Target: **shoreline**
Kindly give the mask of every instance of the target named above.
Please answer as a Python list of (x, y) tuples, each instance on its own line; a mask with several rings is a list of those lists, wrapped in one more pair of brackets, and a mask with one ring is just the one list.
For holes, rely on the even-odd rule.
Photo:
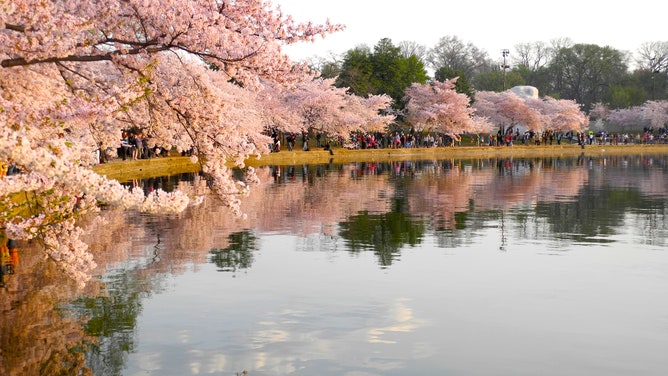
[[(582, 155), (592, 157), (611, 155), (651, 155), (668, 154), (668, 144), (591, 145), (587, 145), (583, 150), (578, 144), (556, 145), (468, 146), (384, 149), (356, 149), (334, 148), (330, 151), (321, 149), (313, 149), (309, 151), (296, 150), (290, 151), (284, 150), (264, 155), (260, 158), (251, 157), (245, 161), (248, 166), (257, 167), (271, 165), (287, 166), (292, 165), (361, 162), (387, 162), (405, 160), (436, 159), (520, 158), (565, 157)], [(153, 177), (200, 171), (199, 163), (192, 163), (189, 157), (172, 156), (147, 159), (123, 161), (119, 159), (93, 167), (93, 171), (112, 179), (122, 182)]]

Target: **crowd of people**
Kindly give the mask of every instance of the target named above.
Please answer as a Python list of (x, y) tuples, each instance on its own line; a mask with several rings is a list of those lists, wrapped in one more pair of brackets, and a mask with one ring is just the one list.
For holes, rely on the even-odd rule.
[(116, 148), (111, 147), (106, 149), (99, 149), (96, 151), (97, 163), (106, 163), (115, 158), (119, 158), (124, 161), (131, 160), (148, 159), (168, 155), (168, 150), (157, 146), (152, 148), (147, 145), (146, 137), (142, 131), (136, 130), (123, 130), (121, 134), (121, 138)]
[[(481, 146), (511, 146), (519, 143), (523, 145), (560, 145), (564, 143), (584, 145), (616, 145), (668, 143), (668, 128), (646, 128), (641, 132), (623, 132), (609, 133), (604, 131), (566, 132), (545, 131), (537, 132), (530, 130), (522, 132), (516, 127), (505, 131), (500, 130), (495, 134), (467, 135), (468, 145)], [(408, 148), (458, 146), (462, 146), (462, 137), (458, 135), (450, 135), (434, 132), (422, 132), (397, 130), (392, 132), (354, 133), (346, 140), (329, 137), (319, 132), (315, 132), (315, 147), (330, 150), (333, 144), (352, 149)], [(124, 161), (144, 159), (169, 155), (169, 151), (160, 147), (148, 148), (144, 132), (135, 130), (123, 130), (117, 148), (97, 149), (96, 153), (97, 163), (106, 163), (116, 157)], [(310, 150), (311, 133), (303, 132), (299, 135), (295, 133), (284, 133), (274, 129), (270, 130), (273, 143), (268, 146), (273, 153), (281, 150), (282, 140), (284, 140), (288, 151), (294, 151), (299, 141), (302, 152)], [(13, 161), (0, 161), (0, 177), (19, 173), (19, 169)]]
[[(273, 143), (269, 145), (270, 152), (279, 152), (281, 149), (281, 139), (284, 138), (288, 149), (288, 151), (293, 151), (295, 147), (298, 137), (296, 133), (287, 133), (283, 134), (274, 128), (271, 128), (271, 136)], [(309, 144), (310, 136), (308, 132), (302, 132), (300, 137), (302, 143), (301, 147), (302, 151), (309, 151)], [(321, 147), (321, 134), (317, 132), (316, 137), (317, 142), (316, 147)]]
[(117, 156), (123, 160), (131, 159), (134, 160), (143, 159), (147, 159), (164, 155), (165, 151), (160, 147), (149, 148), (145, 140), (145, 135), (140, 131), (123, 131), (121, 136), (120, 145), (117, 151)]
[[(590, 145), (614, 145), (668, 143), (668, 133), (665, 128), (657, 129), (647, 128), (641, 133), (620, 132), (610, 133), (605, 131), (559, 132), (550, 130), (541, 132), (530, 130), (520, 132), (520, 128), (514, 127), (507, 130), (500, 130), (495, 134), (477, 134), (465, 135), (467, 145), (478, 146), (511, 146), (515, 144), (530, 145), (550, 145), (577, 144), (581, 146)], [(463, 143), (461, 135), (448, 135), (435, 132), (397, 131), (390, 132), (360, 133), (352, 134), (348, 140), (333, 139), (316, 132), (316, 147), (328, 149), (332, 143), (351, 149), (415, 148), (420, 147), (440, 147), (461, 146)], [(281, 135), (274, 130), (272, 136), (274, 142), (270, 147), (273, 152), (280, 151)], [(284, 135), (289, 151), (293, 150), (297, 137), (293, 132)], [(301, 134), (302, 150), (308, 150), (309, 134), (305, 132)], [(323, 144), (322, 139), (326, 140)]]
[[(396, 130), (391, 132), (353, 133), (348, 140), (330, 137), (320, 132), (285, 133), (273, 128), (269, 130), (272, 143), (268, 145), (271, 152), (279, 152), (284, 144), (289, 152), (297, 149), (309, 151), (314, 137), (316, 148), (331, 150), (332, 144), (351, 149), (405, 148), (462, 146), (462, 135), (448, 135), (436, 132), (424, 132)], [(668, 133), (664, 127), (658, 130), (647, 128), (641, 133), (631, 133), (627, 132), (609, 133), (604, 131), (568, 132), (545, 131), (539, 132), (528, 130), (521, 132), (516, 126), (505, 130), (500, 130), (495, 134), (480, 134), (466, 135), (467, 145), (482, 146), (510, 146), (514, 144), (531, 145), (559, 145), (563, 143), (576, 144), (583, 146), (596, 144), (605, 145), (668, 143)], [(149, 148), (146, 144), (144, 134), (140, 131), (123, 131), (116, 155), (123, 160), (136, 160), (168, 155), (168, 151), (162, 148)], [(100, 163), (104, 163), (114, 157), (107, 153), (100, 153)]]

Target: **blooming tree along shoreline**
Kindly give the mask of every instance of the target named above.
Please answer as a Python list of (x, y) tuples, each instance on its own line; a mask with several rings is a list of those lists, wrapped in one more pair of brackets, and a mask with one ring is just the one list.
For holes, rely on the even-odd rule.
[(424, 132), (440, 132), (452, 137), (467, 133), (486, 133), (491, 126), (487, 120), (475, 115), (475, 111), (470, 105), (470, 98), (466, 95), (455, 91), (456, 78), (451, 80), (439, 81), (422, 84), (415, 83), (405, 90), (407, 103), (406, 110), (407, 114), (406, 120), (414, 126), (416, 130)]
[[(244, 160), (269, 152), (268, 126), (287, 132), (316, 131), (344, 139), (352, 132), (378, 132), (393, 121), (391, 97), (384, 95), (355, 96), (347, 88), (335, 88), (333, 79), (322, 79), (304, 63), (294, 63), (281, 50), (284, 45), (310, 41), (344, 29), (342, 25), (298, 23), (265, 0), (120, 0), (75, 2), (64, 0), (0, 0), (0, 162), (16, 165), (22, 172), (0, 178), (0, 230), (17, 239), (37, 239), (43, 242), (46, 255), (56, 261), (73, 279), (83, 284), (95, 266), (76, 220), (99, 210), (100, 203), (149, 212), (178, 213), (202, 199), (179, 191), (169, 193), (159, 190), (146, 196), (142, 190), (126, 188), (93, 172), (100, 152), (119, 148), (123, 130), (132, 129), (145, 135), (143, 146), (189, 152), (208, 176), (213, 190), (237, 215), (241, 212), (241, 198), (259, 178)], [(422, 131), (436, 131), (450, 135), (491, 132), (492, 124), (523, 125), (535, 130), (547, 126), (560, 130), (585, 126), (587, 120), (573, 102), (514, 100), (509, 93), (498, 99), (491, 94), (479, 93), (474, 107), (466, 95), (455, 92), (453, 79), (440, 83), (414, 84), (405, 91), (408, 100), (407, 119)], [(230, 163), (246, 172), (243, 181), (234, 178)]]
[[(135, 128), (145, 133), (149, 147), (158, 146), (191, 152), (203, 162), (203, 169), (213, 178), (214, 188), (232, 209), (238, 209), (239, 196), (247, 192), (247, 183), (234, 180), (226, 163), (232, 161), (241, 168), (247, 156), (266, 153), (267, 137), (263, 135), (264, 118), (257, 101), (257, 92), (264, 81), (282, 85), (292, 85), (313, 78), (314, 74), (306, 65), (292, 62), (280, 49), (284, 45), (313, 39), (342, 29), (341, 24), (298, 24), (268, 2), (259, 0), (213, 1), (149, 0), (73, 1), (0, 0), (0, 160), (17, 165), (22, 173), (0, 179), (2, 228), (11, 238), (43, 240), (48, 256), (57, 261), (76, 281), (85, 282), (94, 263), (80, 238), (82, 230), (75, 224), (78, 217), (97, 210), (99, 201), (145, 211), (181, 212), (193, 199), (182, 193), (155, 192), (147, 197), (140, 191), (127, 189), (92, 172), (96, 151), (119, 147), (122, 129)], [(255, 178), (249, 169), (249, 181)]]
[(381, 115), (390, 111), (392, 100), (388, 95), (369, 95), (365, 98), (349, 93), (347, 88), (339, 88), (334, 86), (334, 79), (315, 79), (299, 85), (294, 89), (284, 93), (286, 104), (294, 113), (299, 114), (303, 130), (312, 130), (342, 139), (347, 138), (352, 132), (381, 131), (396, 118), (392, 115)]
[(509, 90), (502, 92), (479, 91), (475, 93), (475, 101), (473, 105), (467, 95), (455, 91), (456, 78), (442, 82), (436, 81), (425, 84), (414, 84), (405, 90), (407, 103), (406, 110), (406, 121), (412, 125), (415, 130), (422, 132), (438, 132), (456, 138), (464, 134), (485, 134), (496, 133), (497, 129), (504, 134), (512, 133), (519, 126), (531, 131), (539, 132), (552, 131), (556, 132), (583, 131), (589, 124), (589, 119), (576, 102), (571, 100), (557, 100), (553, 98), (521, 97)]
[(589, 126), (589, 118), (575, 101), (569, 100), (558, 100), (550, 97), (538, 98), (533, 97), (523, 98), (509, 90), (500, 93), (488, 91), (481, 91), (476, 93), (476, 100), (473, 107), (478, 115), (488, 118), (490, 122), (497, 125), (500, 131), (505, 134), (514, 131), (520, 126), (530, 131), (539, 132), (551, 131), (560, 132), (582, 132)]

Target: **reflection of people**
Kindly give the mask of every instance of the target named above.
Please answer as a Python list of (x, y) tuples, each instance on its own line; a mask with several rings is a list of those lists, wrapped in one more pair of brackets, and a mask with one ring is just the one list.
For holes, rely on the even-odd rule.
[(5, 162), (0, 160), (0, 177), (3, 177), (7, 175), (8, 168), (8, 164)]
[(9, 250), (7, 243), (3, 242), (3, 243), (0, 247), (0, 262), (3, 267), (8, 264), (9, 264), (10, 261)]
[(14, 239), (9, 239), (7, 243), (7, 247), (9, 252), (9, 264), (11, 269), (12, 270), (7, 272), (10, 274), (14, 274), (14, 272), (19, 262), (18, 244), (17, 243)]
[(5, 287), (6, 278), (6, 274), (8, 274), (8, 268), (10, 267), (9, 263), (10, 261), (9, 250), (6, 243), (5, 244), (4, 240), (0, 246), (0, 287)]

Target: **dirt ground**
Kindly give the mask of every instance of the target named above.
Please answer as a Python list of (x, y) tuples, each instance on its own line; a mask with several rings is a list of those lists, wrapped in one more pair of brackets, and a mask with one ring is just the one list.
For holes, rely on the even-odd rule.
[[(437, 159), (519, 158), (562, 157), (581, 155), (590, 156), (619, 155), (647, 155), (668, 154), (668, 144), (640, 145), (587, 145), (584, 149), (577, 145), (561, 145), (530, 146), (520, 145), (494, 147), (490, 146), (475, 147), (469, 146), (425, 148), (374, 149), (352, 150), (340, 148), (335, 148), (330, 151), (321, 149), (284, 151), (264, 155), (260, 158), (251, 158), (246, 161), (248, 166), (318, 164), (326, 163), (367, 162), (382, 162), (404, 160)], [(123, 181), (159, 176), (166, 176), (180, 173), (200, 171), (199, 163), (192, 163), (189, 157), (171, 156), (167, 157), (130, 161), (113, 160), (109, 163), (102, 164), (94, 168), (95, 171), (112, 179)]]

